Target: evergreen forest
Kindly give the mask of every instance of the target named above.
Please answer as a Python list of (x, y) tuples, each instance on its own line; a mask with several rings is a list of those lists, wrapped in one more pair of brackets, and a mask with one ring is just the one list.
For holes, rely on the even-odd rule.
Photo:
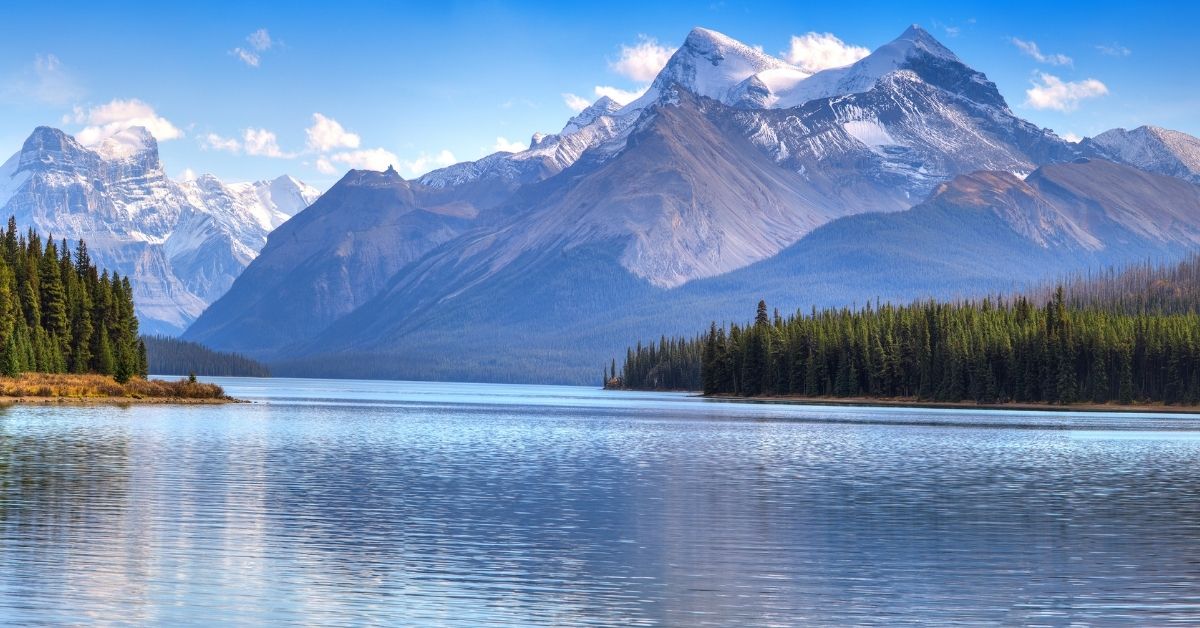
[(52, 237), (44, 241), (32, 229), (20, 235), (14, 218), (10, 218), (0, 246), (0, 370), (3, 375), (15, 376), (24, 372), (59, 373), (95, 373), (113, 376), (122, 383), (135, 376), (146, 376), (147, 365), (145, 345), (139, 338), (129, 278), (99, 270), (91, 261), (85, 242), (79, 241), (72, 250), (65, 240), (56, 243)]
[(1163, 268), (1143, 266), (1096, 276), (1073, 277), (1054, 287), (1016, 296), (943, 303), (930, 301), (901, 306), (877, 304), (860, 309), (831, 309), (783, 318), (760, 301), (752, 324), (711, 325), (707, 332), (695, 338), (661, 339), (659, 343), (630, 349), (619, 374), (613, 364), (606, 369), (606, 385), (637, 389), (685, 389), (720, 395), (897, 398), (942, 401), (1077, 403), (1142, 402), (1195, 405), (1200, 401), (1200, 257), (1193, 257), (1175, 266)]

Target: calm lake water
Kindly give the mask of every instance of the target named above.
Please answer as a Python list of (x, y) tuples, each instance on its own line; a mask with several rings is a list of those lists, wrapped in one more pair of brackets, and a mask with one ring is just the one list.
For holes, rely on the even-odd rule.
[(1200, 625), (1200, 417), (805, 407), (708, 401), (677, 394), (613, 393), (584, 388), (346, 381), (218, 379), (231, 393), (256, 404), (183, 407), (14, 407), (0, 410), (0, 624), (184, 624), (298, 622), (314, 625), (678, 625), (1015, 624)]

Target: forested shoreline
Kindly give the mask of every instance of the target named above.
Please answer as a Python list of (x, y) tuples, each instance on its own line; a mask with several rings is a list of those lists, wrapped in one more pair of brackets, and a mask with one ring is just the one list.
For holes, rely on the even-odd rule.
[(20, 235), (14, 218), (10, 218), (0, 246), (0, 373), (12, 377), (26, 372), (112, 375), (119, 383), (147, 373), (147, 361), (144, 343), (139, 340), (137, 319), (134, 313), (133, 292), (128, 278), (98, 269), (91, 261), (85, 241), (77, 242), (73, 254), (66, 240), (57, 242), (51, 237), (44, 242), (32, 229)]
[(1077, 278), (1051, 292), (953, 303), (925, 302), (901, 306), (879, 304), (859, 309), (819, 310), (784, 318), (760, 301), (753, 324), (711, 325), (707, 333), (691, 339), (662, 339), (656, 344), (629, 349), (620, 375), (611, 366), (606, 376), (608, 386), (641, 389), (689, 389), (713, 395), (905, 399), (940, 402), (1017, 403), (1152, 403), (1194, 405), (1200, 402), (1200, 323), (1193, 280), (1200, 275), (1200, 259), (1193, 257), (1177, 266), (1163, 269), (1139, 268), (1095, 278)]
[(142, 336), (142, 342), (146, 345), (149, 371), (157, 375), (185, 375), (255, 377), (271, 377), (270, 368), (266, 365), (236, 353), (216, 351), (197, 343), (164, 336)]

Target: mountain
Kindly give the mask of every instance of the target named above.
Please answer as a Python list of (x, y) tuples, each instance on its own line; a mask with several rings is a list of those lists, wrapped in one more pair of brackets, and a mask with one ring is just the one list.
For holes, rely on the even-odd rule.
[[(762, 298), (786, 312), (813, 307), (861, 305), (877, 299), (905, 302), (922, 298), (951, 298), (1010, 292), (1079, 270), (1180, 257), (1200, 245), (1200, 186), (1098, 159), (1042, 167), (1023, 179), (1002, 171), (965, 174), (939, 187), (927, 201), (902, 212), (858, 214), (831, 221), (770, 258), (732, 272), (666, 290), (619, 271), (620, 261), (610, 248), (592, 245), (547, 253), (527, 253), (501, 271), (456, 293), (434, 292), (408, 279), (331, 325), (324, 333), (277, 361), (276, 373), (509, 381), (593, 381), (597, 361), (639, 338), (691, 333), (713, 320), (741, 320), (746, 304)], [(428, 280), (449, 283), (454, 277), (435, 273)]]
[(1114, 129), (1082, 141), (1082, 147), (1090, 153), (1110, 160), (1128, 164), (1152, 172), (1181, 178), (1200, 184), (1200, 140), (1184, 133), (1152, 126), (1143, 126), (1132, 130)]
[(808, 74), (782, 60), (714, 31), (702, 28), (694, 28), (657, 76), (645, 94), (628, 106), (629, 110), (637, 110), (652, 105), (677, 85), (693, 95), (728, 103), (735, 95), (731, 92), (745, 81), (755, 76), (768, 76), (794, 83), (807, 78)]
[(21, 223), (58, 238), (85, 239), (98, 265), (133, 277), (138, 316), (146, 333), (179, 333), (211, 302), (222, 294), (264, 245), (268, 233), (317, 198), (319, 191), (290, 177), (250, 183), (225, 184), (208, 174), (193, 181), (176, 182), (165, 175), (155, 138), (143, 128), (128, 129), (89, 148), (58, 129), (39, 127), (30, 135), (20, 151), (0, 166), (0, 209)]
[[(1052, 273), (1150, 256), (1170, 257), (1196, 245), (1189, 183), (1096, 159), (1074, 164), (1087, 151), (1015, 116), (994, 84), (916, 26), (858, 62), (811, 75), (715, 32), (695, 28), (642, 97), (621, 108), (603, 100), (565, 126), (555, 143), (585, 129), (606, 129), (578, 143), (585, 149), (561, 161), (549, 161), (538, 139), (524, 153), (501, 153), (404, 183), (414, 202), (404, 213), (458, 205), (474, 209), (450, 230), (440, 218), (419, 233), (447, 235), (405, 263), (353, 245), (334, 251), (362, 202), (326, 211), (316, 204), (288, 224), (298, 224), (310, 211), (327, 215), (329, 227), (307, 242), (287, 238), (285, 225), (232, 288), (187, 331), (187, 338), (272, 360), (276, 374), (537, 381), (594, 382), (595, 361), (641, 336), (693, 330), (714, 317), (739, 316), (745, 303), (767, 294), (782, 306), (849, 305), (879, 296), (900, 299), (1003, 289)], [(311, 272), (279, 279), (290, 259), (314, 269), (350, 253), (370, 278), (332, 309), (315, 307), (327, 285)], [(237, 304), (265, 293), (271, 315)], [(486, 207), (473, 203), (482, 184), (494, 194)], [(368, 217), (372, 229), (388, 230), (387, 221)], [(405, 249), (413, 234), (395, 240)]]
[(480, 211), (476, 206), (443, 198), (438, 190), (405, 180), (390, 168), (385, 173), (352, 170), (308, 208), (271, 233), (259, 257), (249, 265), (224, 297), (216, 301), (186, 333), (189, 338), (212, 336), (225, 339), (223, 346), (237, 345), (244, 352), (258, 352), (313, 334), (334, 320), (350, 312), (376, 294), (398, 270), (437, 245), (461, 233)]

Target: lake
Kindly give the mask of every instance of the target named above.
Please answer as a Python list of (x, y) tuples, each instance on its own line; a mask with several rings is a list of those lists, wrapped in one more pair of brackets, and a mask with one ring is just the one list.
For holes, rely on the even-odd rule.
[(234, 395), (256, 403), (221, 406), (13, 407), (0, 411), (0, 624), (184, 624), (296, 622), (314, 625), (591, 625), (1100, 624), (1200, 625), (1200, 417), (1181, 416), (815, 407), (709, 401), (683, 395), (600, 391), (591, 388), (313, 380), (213, 378)]

